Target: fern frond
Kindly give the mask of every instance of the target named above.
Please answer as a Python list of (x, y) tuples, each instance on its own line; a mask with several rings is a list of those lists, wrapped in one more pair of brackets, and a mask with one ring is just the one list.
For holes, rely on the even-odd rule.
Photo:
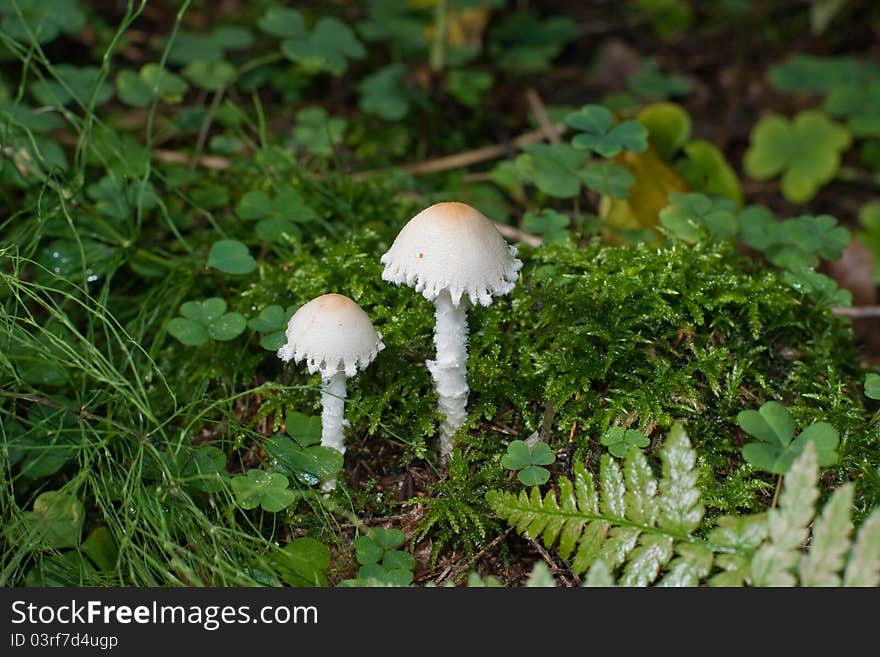
[(809, 535), (808, 526), (813, 517), (819, 492), (817, 483), (818, 467), (816, 448), (812, 443), (807, 443), (801, 455), (792, 465), (786, 476), (778, 508), (767, 511), (769, 538), (756, 552), (750, 567), (751, 583), (758, 586), (795, 586), (797, 582), (794, 572), (804, 545)]
[(851, 511), (854, 494), (854, 485), (846, 484), (836, 490), (825, 505), (822, 513), (813, 526), (810, 551), (802, 556), (800, 562), (800, 585), (805, 586), (840, 586), (841, 581), (840, 572), (843, 567), (846, 554), (850, 547), (850, 535), (852, 530)]
[(864, 521), (857, 534), (856, 540), (851, 552), (844, 576), (844, 585), (848, 587), (873, 587), (880, 586), (880, 509), (877, 509)]
[(495, 491), (487, 495), (487, 501), (496, 513), (531, 538), (540, 538), (548, 548), (559, 541), (559, 555), (568, 559), (574, 552), (572, 571), (583, 574), (598, 560), (611, 570), (624, 565), (621, 584), (645, 586), (655, 581), (676, 555), (675, 575), (668, 580), (688, 582), (704, 577), (711, 565), (706, 563), (706, 552), (686, 548), (694, 540), (691, 535), (702, 519), (703, 511), (696, 482), (695, 456), (684, 430), (678, 427), (661, 450), (664, 477), (658, 484), (644, 453), (634, 448), (627, 456), (623, 467), (607, 454), (602, 457), (597, 480), (581, 464), (575, 465), (575, 483), (563, 477), (559, 480), (558, 497), (552, 490), (542, 497), (538, 489), (517, 495)]

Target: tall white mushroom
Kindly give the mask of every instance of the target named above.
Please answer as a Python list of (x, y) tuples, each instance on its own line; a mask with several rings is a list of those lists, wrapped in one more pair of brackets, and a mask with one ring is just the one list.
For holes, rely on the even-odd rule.
[(444, 417), (440, 433), (440, 454), (444, 460), (452, 453), (452, 436), (464, 424), (469, 390), (467, 382), (467, 351), (468, 327), (466, 315), (468, 304), (491, 305), (494, 295), (505, 295), (514, 288), (522, 262), (516, 258), (517, 249), (507, 243), (489, 219), (469, 205), (457, 202), (441, 202), (422, 210), (403, 227), (390, 248), (380, 259), (384, 266), (382, 279), (397, 284), (405, 283), (434, 303), (436, 320), (434, 334), (436, 358), (425, 363), (432, 375), (438, 396), (438, 407)]
[[(322, 404), (322, 435), (321, 444), (345, 452), (345, 446), (343, 429), (347, 379), (367, 367), (384, 347), (379, 333), (375, 330), (369, 317), (360, 306), (348, 297), (337, 294), (324, 294), (302, 305), (290, 319), (286, 331), (287, 343), (278, 350), (277, 354), (285, 363), (293, 359), (297, 364), (305, 359), (309, 374), (320, 373), (322, 378), (321, 396)], [(335, 482), (331, 480), (325, 488), (332, 488)]]

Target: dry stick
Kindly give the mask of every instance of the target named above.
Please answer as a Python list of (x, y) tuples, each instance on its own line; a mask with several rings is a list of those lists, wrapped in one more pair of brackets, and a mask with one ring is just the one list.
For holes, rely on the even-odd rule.
[[(520, 148), (525, 145), (542, 141), (546, 136), (543, 128), (521, 134), (509, 143), (494, 144), (476, 149), (434, 159), (422, 161), (394, 168), (407, 174), (416, 175), (440, 172), (463, 167), (504, 156), (513, 148)], [(366, 178), (387, 173), (388, 169), (358, 172), (351, 175), (354, 180), (362, 180)], [(553, 126), (559, 135), (566, 131), (566, 125), (561, 123)]]
[[(562, 568), (553, 557), (539, 542), (534, 539), (529, 539), (530, 544), (535, 548), (550, 568), (552, 574), (558, 575), (563, 584), (568, 587), (572, 587), (580, 584), (580, 580), (578, 576), (571, 572), (567, 567)], [(570, 578), (565, 574), (567, 573), (571, 576)]]
[(453, 580), (463, 573), (471, 568), (480, 558), (497, 545), (509, 535), (513, 529), (513, 526), (507, 528), (504, 532), (495, 538), (476, 554), (463, 564), (449, 568), (435, 581), (439, 584), (444, 579), (448, 579)]
[(545, 106), (536, 90), (533, 87), (526, 90), (526, 99), (532, 112), (535, 116), (545, 137), (552, 143), (561, 143), (560, 133), (547, 114)]
[(880, 317), (880, 305), (875, 305), (873, 306), (839, 307), (832, 308), (833, 314), (840, 316), (850, 317), (858, 319), (865, 318), (876, 318)]
[[(178, 164), (185, 164), (191, 161), (191, 156), (179, 151), (160, 149), (153, 149), (153, 157), (162, 162)], [(221, 170), (229, 169), (231, 166), (231, 161), (227, 158), (219, 156), (212, 156), (204, 155), (196, 158), (196, 164), (205, 168)]]

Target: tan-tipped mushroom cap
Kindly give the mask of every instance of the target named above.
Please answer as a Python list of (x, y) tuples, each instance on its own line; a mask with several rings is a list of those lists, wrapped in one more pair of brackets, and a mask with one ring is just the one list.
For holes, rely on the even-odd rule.
[(325, 294), (314, 299), (301, 306), (290, 319), (286, 331), (287, 343), (278, 350), (278, 356), (286, 362), (294, 359), (297, 364), (305, 358), (309, 373), (320, 372), (322, 377), (327, 378), (340, 371), (344, 371), (347, 376), (352, 376), (369, 365), (384, 347), (379, 333), (375, 330), (369, 317), (359, 305), (346, 296), (337, 294)]
[(522, 263), (516, 257), (517, 249), (507, 243), (489, 219), (469, 205), (457, 202), (441, 202), (422, 210), (403, 227), (390, 248), (380, 259), (385, 266), (382, 279), (396, 284), (405, 283), (433, 301), (442, 290), (448, 290), (454, 303), (458, 305), (463, 294), (467, 294), (473, 304), (490, 305), (494, 295), (505, 295), (513, 289)]

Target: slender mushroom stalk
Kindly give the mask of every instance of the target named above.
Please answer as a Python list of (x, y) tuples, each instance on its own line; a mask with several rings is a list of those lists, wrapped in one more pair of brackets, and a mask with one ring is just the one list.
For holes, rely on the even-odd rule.
[(456, 202), (443, 202), (431, 206), (420, 212), (405, 225), (381, 260), (385, 266), (382, 279), (397, 284), (405, 283), (435, 304), (435, 359), (425, 362), (433, 378), (438, 398), (438, 408), (444, 418), (440, 431), (440, 456), (445, 461), (452, 453), (454, 433), (465, 423), (469, 390), (467, 381), (468, 339), (467, 309), (470, 304), (491, 305), (494, 296), (507, 294), (514, 288), (522, 262), (516, 258), (517, 248), (507, 244), (492, 222), (471, 206)]
[[(321, 391), (322, 411), (322, 445), (345, 452), (344, 425), (344, 413), (347, 379), (367, 367), (384, 347), (380, 334), (376, 332), (368, 315), (350, 298), (338, 294), (326, 294), (312, 300), (300, 307), (289, 320), (286, 332), (287, 343), (278, 350), (277, 354), (285, 363), (293, 359), (297, 364), (305, 359), (309, 374), (321, 373), (322, 381)], [(323, 483), (324, 490), (335, 488), (335, 478)]]

